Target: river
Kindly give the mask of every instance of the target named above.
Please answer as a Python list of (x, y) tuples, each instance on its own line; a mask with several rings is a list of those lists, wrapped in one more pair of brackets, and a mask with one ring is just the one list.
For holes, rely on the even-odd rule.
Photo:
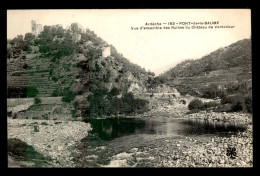
[(107, 141), (124, 136), (136, 134), (151, 134), (167, 136), (175, 136), (179, 135), (184, 136), (208, 136), (212, 135), (227, 136), (234, 134), (239, 131), (244, 131), (245, 127), (243, 123), (210, 121), (195, 119), (185, 119), (163, 118), (148, 118), (144, 119), (136, 118), (109, 118), (105, 119), (91, 119), (87, 121), (91, 124), (93, 129), (90, 133), (95, 135), (102, 140), (106, 140)]
[(82, 140), (83, 145), (81, 145), (79, 149), (83, 152), (85, 163), (78, 166), (81, 167), (98, 167), (101, 165), (107, 165), (110, 161), (111, 157), (119, 153), (126, 152), (133, 148), (151, 147), (156, 145), (160, 145), (162, 140), (181, 140), (185, 141), (185, 138), (190, 137), (201, 140), (208, 141), (214, 136), (224, 137), (228, 137), (239, 132), (243, 132), (246, 128), (245, 124), (225, 122), (209, 121), (194, 119), (154, 118), (108, 118), (104, 119), (89, 119), (88, 121), (91, 125), (93, 129), (90, 131), (89, 136)]

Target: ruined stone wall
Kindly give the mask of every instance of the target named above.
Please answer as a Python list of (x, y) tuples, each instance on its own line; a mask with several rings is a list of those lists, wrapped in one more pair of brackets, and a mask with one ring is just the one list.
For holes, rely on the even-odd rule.
[(36, 23), (33, 19), (31, 22), (31, 31), (33, 35), (37, 36), (42, 32), (43, 28), (42, 24), (36, 24)]
[(77, 42), (81, 39), (81, 34), (73, 34), (72, 37), (72, 41), (76, 43)]
[(104, 47), (102, 50), (102, 57), (106, 57), (111, 56), (111, 51), (110, 47)]

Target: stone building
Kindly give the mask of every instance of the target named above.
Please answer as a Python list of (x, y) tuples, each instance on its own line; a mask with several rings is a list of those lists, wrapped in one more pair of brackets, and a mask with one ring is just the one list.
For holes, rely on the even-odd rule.
[(31, 30), (33, 35), (37, 36), (41, 33), (39, 32), (42, 32), (43, 28), (42, 24), (36, 24), (36, 23), (33, 19), (31, 22)]
[(111, 51), (110, 47), (103, 47), (102, 50), (102, 57), (106, 57), (111, 56)]
[(81, 38), (81, 34), (77, 34), (76, 33), (72, 34), (72, 40), (74, 43), (78, 42)]

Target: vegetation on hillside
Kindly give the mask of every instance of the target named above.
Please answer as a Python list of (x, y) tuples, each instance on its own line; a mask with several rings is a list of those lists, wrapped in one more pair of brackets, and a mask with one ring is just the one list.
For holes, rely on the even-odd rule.
[[(72, 23), (69, 29), (63, 29), (60, 25), (50, 26), (44, 26), (43, 30), (37, 37), (30, 33), (26, 33), (24, 39), (21, 35), (11, 40), (8, 40), (8, 45), (7, 50), (8, 54), (7, 58), (16, 58), (12, 55), (18, 56), (23, 52), (27, 53), (27, 54), (32, 52), (32, 47), (39, 47), (39, 59), (44, 59), (50, 63), (49, 70), (49, 80), (59, 86), (53, 91), (52, 96), (63, 96), (62, 101), (72, 103), (81, 103), (75, 101), (76, 95), (83, 95), (89, 92), (90, 94), (89, 98), (84, 97), (90, 104), (90, 108), (81, 110), (86, 113), (89, 117), (99, 115), (110, 115), (138, 113), (146, 111), (147, 100), (135, 99), (132, 94), (128, 94), (122, 87), (126, 87), (130, 85), (131, 81), (124, 82), (120, 81), (121, 78), (133, 75), (135, 79), (144, 81), (143, 85), (147, 86), (146, 79), (143, 77), (153, 77), (155, 73), (149, 72), (137, 65), (132, 63), (126, 58), (116, 51), (115, 46), (109, 45), (92, 31), (88, 29), (84, 32), (77, 23)], [(111, 46), (111, 56), (105, 60), (102, 57), (102, 48), (106, 46)], [(29, 97), (34, 97), (39, 93), (37, 89), (33, 89), (29, 87), (28, 90)], [(118, 86), (113, 88), (107, 89), (107, 84), (115, 82)], [(74, 40), (75, 35), (80, 35), (81, 37), (79, 41)], [(84, 58), (78, 62), (78, 57)], [(121, 98), (116, 97), (121, 94)]]
[[(218, 111), (246, 111), (250, 112), (252, 100), (251, 59), (251, 39), (244, 39), (223, 48), (221, 48), (197, 60), (186, 60), (178, 64), (173, 68), (158, 77), (165, 78), (165, 84), (176, 85), (178, 90), (182, 95), (187, 94), (203, 98), (216, 99), (220, 97), (222, 104)], [(240, 97), (238, 99), (233, 97)]]
[(223, 48), (221, 48), (199, 59), (195, 60), (186, 60), (178, 64), (173, 68), (161, 75), (165, 77), (169, 77), (173, 79), (177, 77), (187, 77), (207, 74), (208, 73), (212, 71), (231, 68), (239, 66), (249, 69), (251, 68), (251, 40), (249, 39), (244, 39), (232, 44), (227, 47)]
[(109, 90), (102, 88), (104, 89), (98, 89), (93, 91), (93, 94), (88, 97), (88, 101), (90, 102), (90, 105), (86, 113), (88, 117), (102, 116), (119, 115), (132, 115), (142, 113), (148, 111), (148, 106), (147, 106), (149, 102), (146, 100), (139, 99), (135, 99), (132, 93), (126, 93), (120, 98), (118, 97), (119, 93), (119, 91), (117, 88), (113, 88), (111, 91), (107, 91)]

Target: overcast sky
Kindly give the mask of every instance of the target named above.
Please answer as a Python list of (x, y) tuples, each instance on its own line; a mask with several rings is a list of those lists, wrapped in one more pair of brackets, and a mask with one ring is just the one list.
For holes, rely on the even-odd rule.
[[(228, 9), (214, 10), (190, 9), (182, 10), (178, 9), (150, 10), (133, 10), (7, 10), (7, 38), (13, 38), (20, 34), (24, 35), (28, 32), (31, 32), (31, 20), (35, 20), (37, 24), (48, 25), (63, 24), (63, 28), (76, 21), (84, 27), (94, 31), (100, 37), (116, 47), (117, 51), (121, 53), (132, 62), (152, 71), (157, 75), (185, 59), (194, 59), (199, 58), (217, 49), (228, 45), (244, 38), (250, 38), (251, 34), (251, 14), (250, 10), (240, 9), (226, 10)], [(157, 22), (161, 23), (174, 22), (200, 22), (203, 21), (219, 21), (219, 25), (225, 25), (236, 26), (231, 29), (195, 29), (191, 30), (183, 29), (159, 30), (131, 30), (131, 27), (136, 27), (145, 26), (145, 23)]]

